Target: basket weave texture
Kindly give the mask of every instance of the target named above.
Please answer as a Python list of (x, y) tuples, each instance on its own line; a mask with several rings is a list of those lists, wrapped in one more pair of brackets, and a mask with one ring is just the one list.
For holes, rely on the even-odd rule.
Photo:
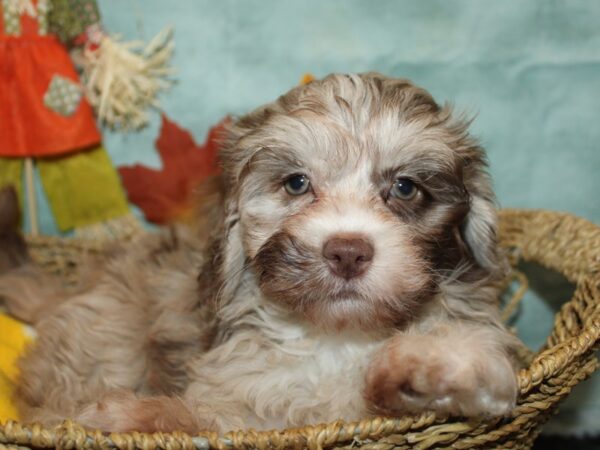
[[(468, 422), (438, 417), (432, 413), (400, 418), (376, 418), (354, 423), (335, 422), (296, 429), (261, 432), (251, 430), (231, 432), (222, 435), (207, 432), (192, 436), (180, 432), (147, 434), (139, 433), (104, 434), (88, 430), (68, 420), (56, 428), (45, 428), (39, 425), (26, 426), (12, 421), (0, 426), (0, 447), (40, 448), (157, 449), (199, 449), (240, 450), (245, 449), (274, 450), (292, 448), (322, 449), (327, 448), (347, 449), (360, 447), (366, 450), (419, 449), (529, 449), (546, 421), (556, 412), (557, 404), (566, 397), (574, 386), (591, 375), (599, 365), (594, 353), (600, 343), (600, 227), (568, 214), (537, 210), (502, 210), (500, 216), (500, 245), (508, 251), (513, 266), (519, 261), (532, 261), (562, 274), (576, 286), (573, 296), (556, 315), (553, 329), (544, 347), (532, 356), (529, 365), (518, 374), (520, 393), (517, 406), (509, 417)], [(65, 240), (58, 238), (38, 238), (29, 240), (36, 262), (70, 282), (77, 277), (78, 263), (85, 254), (102, 252), (102, 244), (90, 241)]]

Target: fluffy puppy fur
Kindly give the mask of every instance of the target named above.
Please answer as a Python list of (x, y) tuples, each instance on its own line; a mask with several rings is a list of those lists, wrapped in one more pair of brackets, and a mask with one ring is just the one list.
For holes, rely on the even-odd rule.
[[(54, 423), (71, 416), (85, 425), (111, 431), (144, 431), (290, 427), (339, 419), (356, 420), (375, 414), (398, 415), (425, 410), (466, 416), (505, 415), (515, 404), (517, 385), (512, 355), (515, 342), (500, 321), (497, 306), (497, 284), (505, 267), (496, 247), (496, 213), (482, 148), (467, 132), (467, 123), (445, 106), (439, 106), (426, 91), (406, 81), (375, 74), (333, 75), (297, 88), (231, 124), (221, 156), (223, 173), (212, 185), (213, 209), (203, 231), (172, 230), (145, 237), (112, 253), (94, 273), (93, 281), (30, 319), (36, 322), (39, 338), (22, 362), (18, 396), (24, 420)], [(0, 283), (0, 292), (11, 309), (23, 311), (48, 296), (56, 298), (60, 288), (49, 281), (40, 284), (33, 268), (26, 266), (6, 276)]]

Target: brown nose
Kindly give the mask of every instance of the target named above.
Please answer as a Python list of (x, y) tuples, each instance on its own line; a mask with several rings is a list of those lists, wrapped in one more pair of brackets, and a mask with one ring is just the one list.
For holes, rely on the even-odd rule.
[(326, 242), (323, 248), (323, 255), (326, 259), (332, 271), (337, 275), (349, 280), (365, 272), (371, 263), (374, 253), (373, 245), (368, 240), (361, 238), (353, 238), (333, 237)]

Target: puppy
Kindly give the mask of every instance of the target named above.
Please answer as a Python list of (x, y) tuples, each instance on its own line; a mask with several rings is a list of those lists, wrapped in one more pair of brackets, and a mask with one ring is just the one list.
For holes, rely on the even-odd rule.
[[(215, 187), (214, 222), (201, 233), (177, 229), (142, 238), (110, 255), (88, 285), (35, 320), (39, 338), (22, 362), (18, 398), (24, 420), (54, 424), (70, 416), (86, 426), (109, 431), (186, 431), (292, 427), (341, 419), (358, 420), (373, 415), (399, 415), (427, 410), (462, 416), (497, 416), (507, 414), (515, 404), (517, 387), (513, 356), (516, 343), (500, 321), (496, 301), (504, 264), (496, 245), (496, 213), (483, 151), (468, 133), (467, 123), (408, 81), (375, 74), (333, 75), (294, 89), (275, 101), (237, 120), (230, 126), (221, 155), (223, 172)], [(42, 298), (51, 283), (38, 284), (30, 267), (26, 273), (0, 285), (0, 291), (9, 307)]]

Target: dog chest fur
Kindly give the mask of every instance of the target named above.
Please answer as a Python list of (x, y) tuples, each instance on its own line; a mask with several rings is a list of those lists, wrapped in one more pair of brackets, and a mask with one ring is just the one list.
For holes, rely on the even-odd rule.
[[(223, 309), (222, 314), (232, 313), (228, 309), (235, 308), (239, 314), (240, 303), (245, 304), (245, 313), (230, 325), (232, 329), (230, 337), (193, 364), (193, 379), (202, 381), (190, 385), (185, 397), (203, 400), (196, 406), (207, 413), (224, 430), (245, 426), (266, 429), (343, 419), (358, 420), (367, 413), (361, 387), (370, 356), (383, 341), (383, 335), (357, 331), (325, 332), (297, 316), (264, 301), (258, 288), (247, 278), (236, 294), (237, 301)], [(238, 423), (240, 414), (229, 414), (242, 404), (247, 408), (245, 423)], [(210, 409), (203, 405), (214, 405)]]

